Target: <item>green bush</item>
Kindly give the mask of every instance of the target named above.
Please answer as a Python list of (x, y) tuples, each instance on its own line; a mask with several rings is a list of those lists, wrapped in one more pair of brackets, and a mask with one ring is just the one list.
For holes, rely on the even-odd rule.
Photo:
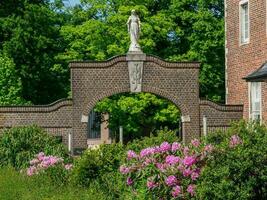
[(124, 155), (124, 149), (123, 145), (119, 144), (112, 144), (108, 145), (101, 145), (99, 149), (90, 149), (86, 150), (80, 158), (75, 162), (73, 172), (72, 179), (74, 182), (76, 184), (84, 186), (88, 186), (92, 180), (102, 176), (103, 174), (115, 171), (117, 171), (120, 165), (120, 161), (122, 158), (123, 153)]
[(0, 166), (10, 165), (16, 168), (24, 168), (28, 166), (30, 161), (37, 153), (42, 152), (48, 155), (55, 155), (63, 158), (67, 157), (67, 153), (66, 149), (62, 143), (57, 139), (53, 136), (50, 135), (45, 131), (39, 127), (32, 125), (34, 126), (18, 127), (12, 128), (8, 130), (5, 130), (0, 138)]
[(172, 142), (180, 140), (173, 131), (162, 130), (157, 133), (157, 135), (136, 140), (126, 145), (117, 144), (105, 145), (101, 145), (99, 149), (94, 150), (90, 149), (86, 150), (81, 157), (76, 160), (73, 171), (72, 176), (72, 182), (76, 185), (84, 186), (89, 187), (97, 187), (99, 188), (112, 199), (132, 199), (130, 190), (126, 185), (124, 177), (120, 174), (118, 170), (120, 165), (125, 161), (126, 157), (126, 153), (128, 149), (134, 150), (138, 152), (142, 149), (149, 146), (155, 145), (159, 145), (165, 141)]
[(73, 181), (77, 184), (85, 186), (89, 185), (91, 180), (100, 177), (104, 174), (117, 171), (121, 163), (125, 161), (126, 151), (130, 149), (135, 151), (139, 151), (144, 148), (150, 146), (155, 145), (159, 145), (165, 141), (172, 142), (180, 140), (173, 131), (162, 130), (157, 133), (157, 136), (146, 137), (139, 139), (135, 140), (131, 142), (126, 145), (122, 145), (118, 143), (107, 145), (101, 145), (99, 149), (90, 149), (86, 150), (83, 154), (75, 163), (73, 171)]
[(167, 130), (168, 129), (164, 129), (157, 132), (156, 135), (152, 135), (151, 137), (144, 137), (140, 139), (133, 140), (132, 142), (128, 143), (126, 147), (128, 150), (132, 150), (138, 152), (140, 152), (142, 149), (147, 147), (160, 145), (162, 142), (166, 141), (170, 143), (176, 142), (180, 141), (180, 138), (175, 135), (177, 134), (173, 131)]
[[(206, 141), (215, 144), (215, 149), (213, 158), (209, 160), (201, 176), (198, 188), (199, 188), (197, 193), (199, 199), (230, 199), (238, 199), (242, 200), (251, 199), (267, 199), (267, 127), (254, 123), (248, 124), (243, 121), (237, 124), (236, 124), (226, 133), (221, 133), (219, 132), (208, 137)], [(238, 136), (242, 140), (241, 144), (233, 147), (229, 144), (229, 140), (234, 135)]]

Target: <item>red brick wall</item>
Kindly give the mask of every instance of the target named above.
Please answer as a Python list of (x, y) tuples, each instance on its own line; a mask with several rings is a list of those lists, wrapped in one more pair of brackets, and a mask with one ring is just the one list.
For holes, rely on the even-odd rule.
[(203, 117), (206, 116), (207, 120), (207, 132), (209, 133), (213, 132), (217, 130), (221, 130), (225, 131), (226, 130), (230, 127), (231, 123), (231, 122), (238, 121), (242, 119), (243, 113), (243, 106), (241, 105), (220, 105), (210, 101), (204, 100), (200, 100), (200, 119), (201, 135), (203, 135)]
[[(130, 87), (128, 67), (126, 59), (126, 56), (118, 56), (107, 61), (101, 62), (74, 62), (70, 63), (72, 80), (73, 114), (73, 126), (74, 148), (79, 147), (86, 147), (86, 136), (87, 124), (81, 122), (82, 115), (87, 116), (96, 103), (102, 99), (117, 93), (130, 92)], [(170, 100), (179, 107), (184, 116), (190, 115), (190, 121), (184, 124), (186, 139), (188, 141), (192, 138), (198, 137), (200, 135), (199, 116), (199, 84), (198, 80), (199, 74), (199, 63), (189, 62), (177, 62), (173, 63), (164, 61), (154, 56), (146, 56), (144, 63), (142, 91), (156, 94)]]
[[(245, 80), (241, 79), (245, 77), (252, 72), (260, 67), (263, 63), (267, 61), (267, 55), (266, 10), (266, 0), (249, 0), (249, 8), (250, 30), (250, 41), (248, 44), (240, 45), (239, 28), (239, 0), (226, 0), (226, 69), (226, 87), (228, 91), (227, 98), (227, 104), (244, 104), (244, 118), (248, 119), (249, 115), (248, 84)], [(263, 117), (266, 121), (267, 118), (266, 107), (267, 106), (265, 102), (267, 102), (266, 94), (263, 94), (263, 105), (262, 110), (266, 112), (263, 113)]]
[(68, 135), (72, 130), (72, 100), (60, 100), (52, 104), (40, 106), (0, 106), (0, 130), (3, 130), (5, 128), (10, 128), (16, 126), (22, 126), (35, 124), (43, 128), (53, 135), (62, 136), (63, 142), (67, 144)]

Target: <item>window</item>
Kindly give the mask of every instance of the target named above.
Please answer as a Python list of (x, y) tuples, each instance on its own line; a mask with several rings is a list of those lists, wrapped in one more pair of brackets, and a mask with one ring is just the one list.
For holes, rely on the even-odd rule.
[(250, 118), (251, 120), (255, 120), (260, 121), (261, 119), (261, 83), (259, 82), (251, 82), (250, 85)]
[(91, 139), (97, 139), (101, 138), (101, 114), (93, 111), (91, 111), (89, 115), (88, 126), (88, 138)]
[(240, 4), (240, 30), (241, 44), (248, 43), (249, 41), (249, 6), (248, 1), (241, 1)]

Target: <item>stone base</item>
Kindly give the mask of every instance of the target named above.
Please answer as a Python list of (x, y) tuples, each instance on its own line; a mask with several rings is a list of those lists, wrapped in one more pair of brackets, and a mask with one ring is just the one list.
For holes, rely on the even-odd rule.
[(141, 51), (129, 51), (126, 56), (126, 60), (129, 61), (145, 61), (146, 59), (146, 54), (145, 54)]

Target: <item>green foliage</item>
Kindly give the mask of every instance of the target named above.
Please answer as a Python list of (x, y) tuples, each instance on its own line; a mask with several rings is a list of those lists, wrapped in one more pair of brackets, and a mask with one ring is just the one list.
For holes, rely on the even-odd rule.
[(119, 166), (124, 162), (126, 154), (126, 150), (132, 150), (139, 151), (144, 148), (153, 145), (158, 145), (165, 141), (172, 142), (180, 140), (172, 131), (162, 130), (157, 133), (157, 135), (134, 140), (126, 145), (122, 145), (118, 143), (107, 145), (101, 145), (99, 149), (89, 149), (84, 152), (81, 157), (77, 159), (74, 166), (72, 180), (75, 184), (84, 185), (84, 186), (89, 185), (92, 180), (99, 178), (103, 181), (107, 183), (108, 179), (106, 177), (110, 177), (112, 173), (115, 173), (114, 176), (120, 176), (115, 174), (119, 171), (118, 170)]
[(64, 21), (61, 14), (50, 9), (48, 1), (37, 0), (25, 1), (12, 1), (12, 4), (6, 1), (0, 4), (0, 10), (4, 10), (4, 12), (0, 14), (0, 49), (11, 58), (12, 58), (15, 64), (15, 73), (19, 80), (20, 85), (15, 88), (21, 89), (21, 95), (20, 97), (35, 104), (41, 104), (48, 103), (67, 96), (67, 89), (69, 84), (68, 79), (69, 75), (67, 70), (58, 67), (55, 57), (57, 54), (63, 50), (64, 46), (63, 38), (59, 35), (59, 29), (63, 22)]
[(12, 59), (7, 56), (8, 55), (2, 54), (0, 52), (0, 105), (12, 105), (23, 104), (27, 102), (25, 100), (21, 98), (22, 88), (22, 84), (20, 79), (16, 74), (15, 65)]
[(67, 66), (70, 60), (103, 60), (119, 54), (124, 54), (128, 51), (129, 39), (126, 26), (126, 22), (132, 9), (136, 9), (142, 21), (142, 33), (140, 43), (144, 52), (148, 54), (153, 54), (172, 61), (198, 61), (202, 62), (200, 78), (201, 95), (219, 101), (224, 99), (224, 0), (125, 0), (82, 0), (82, 5), (71, 8), (64, 7), (63, 0), (50, 1), (46, 0), (29, 0), (25, 1), (17, 0), (1, 0), (0, 5), (0, 50), (5, 52), (15, 63), (16, 76), (21, 82), (21, 86), (16, 86), (16, 90), (20, 91), (19, 97), (35, 104), (45, 104), (67, 96), (70, 89), (69, 82), (69, 70)]
[(97, 199), (102, 200), (102, 199), (109, 200), (113, 200), (104, 193), (97, 183), (87, 188), (81, 188), (76, 185), (67, 184), (63, 185), (58, 185), (53, 182), (48, 176), (39, 175), (32, 177), (28, 177), (24, 174), (17, 171), (10, 167), (0, 168), (0, 200), (13, 200), (17, 199), (22, 200), (43, 200), (47, 199), (52, 200), (71, 200), (84, 199), (93, 200)]
[(45, 170), (44, 172), (39, 175), (40, 176), (44, 177), (44, 179), (48, 179), (51, 183), (52, 184), (59, 186), (61, 186), (65, 185), (69, 182), (70, 174), (71, 176), (71, 171), (65, 169), (64, 166), (65, 165), (58, 165), (56, 166), (50, 167)]
[(140, 152), (143, 148), (145, 148), (153, 146), (157, 146), (161, 144), (162, 142), (166, 141), (170, 143), (177, 142), (181, 140), (179, 137), (177, 137), (175, 132), (165, 129), (157, 132), (154, 136), (148, 137), (144, 137), (140, 139), (136, 139), (131, 142), (127, 144), (126, 148), (129, 150), (132, 150), (136, 152)]
[(123, 146), (119, 144), (112, 144), (110, 145), (101, 145), (99, 149), (89, 149), (85, 151), (81, 157), (76, 161), (75, 166), (73, 170), (73, 174), (72, 179), (75, 184), (88, 186), (92, 180), (93, 180), (102, 176), (107, 173), (115, 171), (117, 171), (120, 165), (120, 161), (122, 157), (124, 150)]
[(43, 152), (48, 155), (56, 155), (63, 158), (67, 157), (67, 152), (63, 144), (53, 136), (50, 135), (42, 129), (36, 126), (27, 126), (25, 127), (18, 127), (12, 128), (8, 130), (5, 130), (0, 138), (0, 166), (10, 165), (16, 168), (24, 168), (28, 166), (30, 161), (34, 156), (40, 152)]
[(142, 32), (140, 43), (144, 52), (148, 54), (153, 54), (172, 61), (198, 61), (202, 62), (200, 77), (201, 89), (201, 96), (206, 96), (213, 99), (218, 100), (224, 99), (224, 0), (142, 0), (83, 0), (81, 7), (76, 7), (70, 11), (72, 15), (68, 23), (61, 28), (61, 34), (66, 41), (66, 52), (58, 54), (58, 59), (65, 61), (76, 59), (81, 60), (103, 60), (119, 54), (124, 54), (128, 51), (129, 43), (129, 37), (127, 32), (126, 23), (132, 9), (137, 10), (142, 22), (141, 28)]
[[(226, 134), (222, 133), (218, 133), (215, 135), (211, 135), (207, 140), (216, 144), (215, 148), (217, 149), (212, 159), (207, 162), (207, 165), (201, 177), (200, 183), (198, 187), (198, 199), (238, 199), (242, 200), (249, 199), (267, 199), (267, 127), (254, 123), (248, 124), (244, 122), (240, 122), (239, 124), (235, 124)], [(233, 148), (229, 146), (229, 138), (233, 135), (237, 135), (242, 139), (243, 143)]]
[(103, 113), (109, 113), (109, 120), (108, 118), (109, 127), (112, 131), (113, 137), (118, 139), (118, 130), (119, 126), (123, 126), (125, 139), (129, 140), (153, 133), (157, 130), (167, 127), (170, 129), (174, 130), (179, 128), (180, 112), (178, 108), (171, 102), (165, 99), (157, 97), (156, 95), (149, 93), (127, 94), (123, 94), (115, 95), (109, 98), (105, 98), (96, 105), (95, 111)]

